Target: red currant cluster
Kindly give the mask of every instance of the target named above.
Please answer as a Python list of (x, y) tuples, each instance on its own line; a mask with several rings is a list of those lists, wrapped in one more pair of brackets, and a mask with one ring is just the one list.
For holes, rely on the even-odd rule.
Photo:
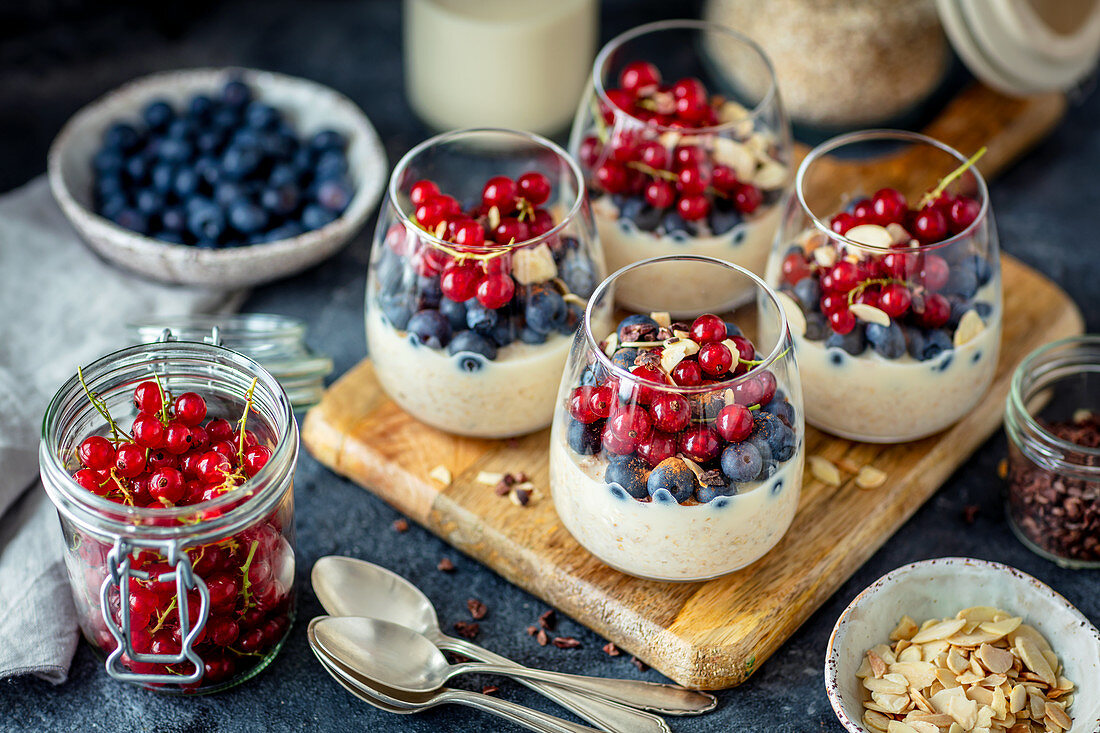
[[(786, 399), (776, 399), (778, 390), (776, 376), (768, 369), (724, 389), (722, 385), (750, 370), (757, 363), (753, 344), (743, 336), (729, 332), (726, 322), (714, 314), (703, 314), (689, 324), (674, 324), (663, 330), (643, 317), (619, 328), (631, 339), (641, 331), (643, 340), (621, 343), (612, 356), (612, 363), (627, 369), (634, 379), (618, 376), (605, 369), (589, 367), (590, 374), (569, 394), (568, 409), (576, 428), (569, 437), (571, 446), (580, 453), (606, 452), (610, 457), (636, 455), (651, 469), (679, 454), (704, 467), (712, 467), (728, 445), (739, 443), (764, 430), (772, 440), (789, 441), (793, 451), (793, 410)], [(699, 350), (681, 358), (669, 372), (664, 368), (663, 351), (689, 339)], [(677, 392), (674, 387), (696, 387), (715, 384), (714, 391)], [(661, 340), (665, 330), (686, 335)], [(769, 447), (767, 453), (785, 461), (782, 449), (773, 452)], [(752, 480), (759, 474), (755, 473), (736, 480)]]
[[(414, 209), (414, 219), (419, 226), (454, 246), (459, 256), (440, 248), (424, 247), (414, 254), (418, 274), (423, 277), (441, 276), (440, 284), (443, 294), (455, 302), (465, 302), (475, 297), (486, 308), (495, 309), (505, 306), (514, 296), (515, 285), (509, 273), (507, 251), (492, 252), (492, 245), (509, 245), (540, 237), (555, 226), (553, 217), (542, 207), (550, 198), (551, 184), (545, 175), (531, 170), (514, 180), (505, 176), (495, 176), (485, 183), (479, 205), (466, 213), (454, 197), (441, 193), (438, 185), (429, 180), (419, 180), (412, 186), (409, 196)], [(402, 235), (386, 238), (405, 256), (406, 240)]]
[(174, 399), (156, 381), (144, 381), (135, 388), (133, 401), (138, 413), (128, 435), (112, 427), (120, 437), (113, 441), (98, 435), (88, 437), (80, 445), (77, 452), (82, 468), (74, 473), (74, 479), (85, 489), (116, 502), (141, 507), (170, 507), (197, 504), (214, 498), (237, 487), (260, 470), (271, 457), (271, 448), (259, 444), (254, 433), (244, 428), (248, 407), (237, 431), (226, 419), (216, 418), (205, 421), (207, 410), (205, 399), (195, 392), (183, 393)]
[[(852, 304), (865, 304), (881, 310), (893, 320), (907, 322), (925, 329), (944, 327), (951, 315), (951, 303), (942, 291), (949, 285), (953, 268), (941, 253), (914, 251), (914, 244), (929, 245), (966, 230), (977, 216), (981, 206), (972, 198), (943, 193), (931, 203), (918, 209), (910, 209), (905, 197), (893, 188), (878, 190), (871, 199), (860, 199), (847, 211), (834, 215), (830, 221), (831, 230), (843, 236), (858, 225), (901, 226), (906, 234), (894, 247), (895, 251), (877, 254), (851, 248), (832, 265), (822, 265), (813, 254), (798, 246), (791, 248), (782, 262), (782, 279), (788, 286), (797, 286), (806, 278), (813, 276), (820, 287), (811, 291), (819, 300), (819, 308), (833, 331), (842, 335), (850, 333), (856, 326), (856, 319), (850, 309)], [(820, 246), (831, 247), (831, 242)]]
[[(174, 398), (155, 380), (138, 384), (132, 398), (138, 413), (127, 436), (110, 417), (103, 402), (89, 391), (89, 397), (108, 420), (116, 440), (94, 435), (82, 441), (77, 451), (82, 467), (73, 477), (85, 489), (119, 503), (154, 508), (199, 504), (236, 489), (265, 466), (272, 454), (245, 425), (251, 405), (251, 391), (237, 431), (225, 418), (208, 419), (205, 399), (192, 391)], [(210, 614), (194, 645), (204, 664), (204, 678), (187, 689), (210, 688), (261, 662), (282, 639), (289, 627), (293, 580), (284, 569), (293, 566), (292, 547), (283, 539), (284, 527), (290, 521), (289, 506), (284, 506), (226, 540), (186, 549), (194, 572), (205, 580), (210, 599)], [(145, 549), (131, 555), (131, 568), (149, 573), (149, 581), (131, 577), (128, 588), (130, 631), (135, 653), (179, 655), (183, 645), (175, 582), (160, 582), (158, 577), (174, 570), (159, 553)], [(99, 589), (107, 574), (107, 556), (112, 546), (82, 533), (79, 550), (85, 563), (91, 637), (107, 653), (118, 644), (107, 630), (98, 607)], [(137, 662), (123, 654), (122, 663), (136, 673), (190, 674), (190, 663), (171, 665)], [(190, 629), (199, 622), (200, 598), (194, 589), (187, 594)], [(117, 623), (121, 623), (121, 594), (114, 592), (109, 610)], [(202, 511), (201, 518), (210, 519), (223, 511)]]
[[(763, 201), (762, 191), (750, 183), (740, 181), (733, 169), (726, 165), (713, 163), (707, 150), (699, 145), (679, 145), (671, 150), (655, 138), (661, 128), (688, 129), (718, 125), (718, 111), (725, 102), (721, 97), (709, 95), (703, 83), (698, 78), (684, 78), (671, 85), (662, 84), (660, 74), (655, 65), (645, 62), (635, 62), (622, 69), (619, 88), (607, 90), (607, 97), (615, 107), (646, 123), (646, 128), (615, 127), (606, 143), (594, 135), (583, 140), (579, 152), (581, 163), (591, 171), (592, 188), (612, 194), (641, 195), (647, 204), (657, 209), (673, 208), (685, 221), (696, 221), (707, 217), (716, 198), (727, 201), (741, 214), (753, 214)], [(601, 109), (604, 125), (615, 125), (615, 111), (606, 105)]]

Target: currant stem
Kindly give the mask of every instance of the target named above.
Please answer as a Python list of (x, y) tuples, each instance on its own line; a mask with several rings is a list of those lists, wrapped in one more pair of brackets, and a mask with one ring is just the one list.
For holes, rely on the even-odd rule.
[(152, 375), (157, 386), (161, 402), (161, 421), (166, 427), (169, 421), (167, 410), (167, 398), (168, 394), (164, 388), (156, 371), (153, 371)]
[(594, 94), (590, 99), (590, 106), (595, 121), (597, 136), (602, 145), (607, 143), (609, 137), (607, 125), (603, 118), (602, 112), (600, 109), (598, 101)]
[(259, 543), (259, 540), (254, 540), (251, 545), (245, 562), (242, 567), (242, 596), (244, 599), (246, 609), (251, 607), (249, 570)]
[(868, 288), (881, 285), (882, 286), (893, 284), (899, 284), (907, 286), (906, 281), (895, 278), (873, 278), (861, 282), (852, 290), (848, 292), (847, 299), (848, 305), (852, 305), (856, 297)]
[(244, 463), (245, 443), (245, 434), (248, 415), (252, 407), (254, 391), (258, 382), (258, 378), (254, 377), (246, 393), (246, 400), (242, 416), (238, 424), (239, 428), (239, 434), (238, 465), (242, 467)]
[(177, 607), (177, 598), (173, 597), (171, 602), (162, 615), (158, 617), (157, 625), (151, 630), (151, 633), (155, 633), (161, 629), (166, 621), (169, 615)]
[(934, 189), (929, 192), (922, 198), (921, 203), (922, 208), (934, 202), (946, 189), (951, 183), (959, 177), (979, 160), (987, 151), (987, 146), (982, 146), (979, 150), (966, 161), (944, 177)]
[(128, 433), (120, 428), (111, 416), (107, 407), (106, 402), (97, 396), (87, 385), (82, 373), (82, 368), (78, 366), (78, 378), (89, 400), (95, 409), (105, 418), (112, 433), (115, 443), (120, 442), (120, 435), (128, 439), (132, 440)]

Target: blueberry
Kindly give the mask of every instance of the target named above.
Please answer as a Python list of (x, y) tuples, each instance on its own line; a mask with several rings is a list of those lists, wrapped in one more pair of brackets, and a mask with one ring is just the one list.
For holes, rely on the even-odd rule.
[(853, 329), (847, 334), (842, 335), (834, 332), (829, 335), (825, 342), (826, 348), (839, 348), (854, 356), (861, 354), (866, 348), (866, 340), (863, 324), (857, 323)]
[(193, 165), (193, 169), (203, 184), (212, 188), (217, 185), (222, 181), (222, 175), (219, 160), (212, 155), (206, 155), (198, 158)]
[(131, 184), (142, 185), (147, 181), (150, 171), (150, 167), (148, 159), (140, 155), (136, 155), (125, 160), (124, 167), (127, 179)]
[(977, 254), (973, 254), (970, 259), (979, 286), (984, 286), (990, 281), (993, 275), (993, 268), (991, 262)]
[(775, 415), (766, 411), (757, 411), (754, 415), (754, 428), (748, 442), (757, 445), (756, 437), (762, 438), (768, 447), (772, 459), (779, 462), (788, 460), (794, 453), (796, 440), (793, 430), (785, 424)]
[(260, 151), (256, 148), (232, 145), (226, 150), (222, 158), (221, 165), (222, 172), (226, 178), (237, 180), (243, 179), (254, 172), (262, 162)]
[(309, 145), (313, 150), (320, 151), (336, 150), (342, 151), (346, 148), (347, 142), (345, 136), (341, 133), (331, 129), (326, 129), (318, 132), (311, 137), (309, 141)]
[(343, 153), (335, 150), (331, 150), (320, 154), (314, 167), (314, 175), (316, 180), (320, 181), (343, 178), (347, 175), (348, 171), (347, 161)]
[(119, 150), (111, 147), (104, 147), (96, 153), (93, 159), (93, 170), (98, 174), (115, 174), (123, 168), (123, 159)]
[(720, 497), (725, 497), (733, 495), (737, 493), (737, 487), (735, 483), (733, 484), (725, 484), (713, 486), (700, 485), (695, 492), (695, 497), (698, 502), (703, 503), (708, 503)]
[(118, 197), (125, 198), (122, 180), (118, 175), (113, 176), (105, 176), (96, 180), (93, 191), (93, 196), (97, 205), (110, 199)]
[(625, 328), (629, 326), (643, 325), (652, 327), (655, 331), (658, 327), (658, 323), (649, 316), (641, 314), (633, 314), (622, 319), (617, 327), (617, 331), (620, 342), (624, 342), (623, 333)]
[(231, 226), (238, 231), (245, 234), (257, 234), (266, 227), (269, 220), (268, 213), (262, 208), (245, 199), (239, 199), (228, 206), (228, 220)]
[(133, 126), (125, 123), (114, 123), (104, 132), (103, 143), (106, 148), (113, 148), (125, 152), (133, 151), (141, 142), (142, 138)]
[(685, 242), (692, 236), (693, 228), (677, 213), (675, 209), (670, 209), (668, 213), (662, 218), (662, 224), (665, 236)]
[(311, 230), (321, 229), (336, 219), (335, 214), (315, 204), (309, 204), (304, 209), (302, 213), (302, 223), (306, 229)]
[(629, 347), (620, 349), (613, 354), (611, 358), (612, 363), (620, 367), (625, 370), (631, 369), (635, 364), (635, 360), (638, 354), (638, 348)]
[(515, 326), (511, 318), (506, 317), (500, 319), (494, 327), (489, 330), (488, 335), (498, 347), (503, 347), (513, 343), (517, 337)]
[(162, 194), (167, 194), (172, 190), (176, 173), (176, 167), (169, 163), (162, 162), (153, 166), (150, 175), (150, 180), (152, 188)]
[(264, 241), (276, 241), (293, 238), (301, 234), (305, 231), (299, 222), (287, 222), (276, 228), (269, 231), (264, 237)]
[(232, 108), (243, 108), (252, 100), (252, 92), (248, 85), (239, 79), (233, 79), (226, 83), (222, 90), (221, 99), (228, 106)]
[(926, 342), (923, 332), (918, 327), (905, 326), (903, 330), (909, 355), (913, 358), (918, 360), (922, 360)]
[(953, 348), (953, 343), (951, 338), (947, 331), (942, 329), (935, 329), (924, 333), (925, 344), (919, 359), (924, 360), (935, 358), (944, 352), (949, 351)]
[(623, 460), (618, 460), (610, 462), (605, 470), (604, 479), (606, 483), (618, 485), (634, 498), (639, 499), (647, 497), (647, 481), (648, 467), (645, 461), (635, 456), (631, 456)]
[(707, 219), (709, 227), (714, 235), (719, 235), (724, 234), (730, 231), (742, 223), (743, 217), (737, 209), (724, 203), (725, 199), (720, 199), (721, 204), (713, 207)]
[(184, 139), (174, 138), (168, 138), (161, 141), (158, 146), (158, 154), (161, 160), (172, 163), (182, 163), (188, 160), (192, 156), (193, 150), (191, 143)]
[(105, 197), (97, 212), (105, 218), (115, 221), (120, 213), (129, 206), (125, 197), (121, 195), (112, 195), (114, 196)]
[(906, 353), (906, 342), (904, 334), (900, 326), (895, 322), (891, 322), (888, 327), (873, 323), (866, 324), (866, 338), (875, 352), (887, 359), (897, 359)]
[(525, 343), (532, 345), (539, 345), (545, 343), (547, 339), (547, 335), (534, 330), (528, 327), (523, 327), (519, 332), (519, 339)]
[(260, 132), (249, 127), (242, 127), (232, 131), (231, 144), (237, 147), (251, 147), (259, 150), (261, 147), (261, 136)]
[(146, 188), (138, 191), (135, 197), (135, 207), (144, 217), (151, 217), (159, 213), (163, 207), (165, 202), (163, 195), (152, 188)]
[(763, 465), (763, 458), (757, 447), (746, 441), (738, 443), (731, 443), (723, 451), (721, 458), (721, 469), (728, 479), (734, 482), (741, 483), (755, 480), (760, 473)]
[(629, 197), (621, 205), (619, 214), (620, 219), (632, 221), (640, 231), (652, 232), (659, 226), (664, 211), (648, 205), (641, 197)]
[(379, 299), (379, 304), (386, 319), (392, 327), (398, 330), (405, 330), (412, 315), (412, 311), (404, 294), (398, 293), (390, 295), (382, 295)]
[(774, 415), (784, 424), (789, 427), (793, 426), (795, 422), (795, 412), (793, 406), (788, 400), (777, 392), (776, 396), (763, 409)]
[(525, 315), (527, 328), (544, 335), (556, 329), (565, 319), (568, 313), (565, 301), (554, 288), (543, 285), (531, 287), (525, 309)]
[(346, 180), (339, 179), (325, 180), (317, 187), (316, 196), (317, 201), (323, 208), (336, 214), (341, 214), (346, 208), (352, 197), (354, 192), (351, 186)]
[(727, 321), (725, 322), (727, 337), (731, 338), (734, 336), (742, 336), (743, 334), (741, 328), (732, 322)]
[(981, 301), (974, 304), (974, 307), (980, 317), (984, 319), (988, 319), (992, 313), (993, 307), (991, 303)]
[(195, 128), (191, 121), (185, 118), (172, 119), (168, 125), (165, 134), (167, 138), (178, 140), (188, 140), (195, 134)]
[(302, 146), (297, 149), (291, 157), (290, 164), (296, 169), (300, 171), (312, 171), (316, 157), (313, 150), (306, 146)]
[(571, 335), (580, 325), (583, 321), (584, 313), (582, 307), (575, 303), (568, 303), (566, 317), (558, 326), (558, 332), (564, 335)]
[(185, 199), (197, 193), (200, 183), (200, 179), (199, 175), (194, 168), (188, 167), (182, 167), (175, 174), (172, 189), (176, 195), (181, 199)]
[(571, 292), (586, 300), (595, 289), (598, 283), (594, 265), (589, 258), (579, 254), (573, 254), (564, 259), (559, 268), (559, 275)]
[(462, 352), (470, 352), (481, 356), (488, 360), (494, 360), (497, 355), (497, 348), (489, 339), (473, 331), (467, 330), (456, 334), (450, 342), (447, 348), (449, 354), (453, 356)]
[(599, 452), (602, 446), (602, 435), (603, 424), (602, 420), (589, 424), (582, 423), (570, 417), (567, 432), (567, 442), (572, 450), (581, 455), (593, 455)]
[(189, 114), (193, 117), (203, 119), (210, 115), (214, 107), (214, 102), (209, 96), (202, 94), (198, 94), (191, 98), (188, 107)]
[(182, 207), (175, 206), (165, 208), (161, 213), (161, 225), (163, 229), (172, 232), (182, 232), (186, 225), (186, 215)]
[(812, 276), (807, 276), (798, 281), (793, 288), (794, 296), (806, 312), (814, 312), (819, 310), (822, 291), (817, 278)]
[(157, 239), (158, 241), (175, 244), (184, 244), (184, 239), (181, 232), (164, 229), (152, 234), (153, 238)]
[(276, 132), (267, 131), (261, 136), (259, 142), (259, 146), (266, 155), (272, 158), (281, 160), (289, 157), (297, 145), (297, 139), (285, 136)]
[(113, 220), (120, 227), (142, 234), (147, 233), (148, 229), (148, 220), (142, 213), (135, 209), (129, 208), (124, 208), (117, 213)]
[[(448, 321), (455, 332), (465, 331), (467, 327), (466, 322), (466, 303), (458, 302), (444, 296), (440, 302), (438, 308)], [(395, 265), (390, 265), (390, 270), (396, 271), (396, 276), (399, 282), (402, 275), (400, 258), (394, 257), (391, 261)], [(386, 284), (383, 280), (383, 269), (390, 263), (384, 262), (380, 263), (378, 269), (380, 282), (384, 292), (387, 291)], [(389, 279), (393, 279), (393, 275), (389, 275)]]
[(440, 275), (430, 277), (426, 276), (417, 276), (416, 283), (416, 294), (420, 309), (429, 308), (438, 308), (443, 298)]
[(268, 185), (273, 188), (277, 188), (288, 185), (298, 185), (300, 174), (299, 170), (289, 163), (278, 163), (272, 167), (268, 177)]
[(430, 309), (418, 310), (409, 320), (406, 328), (419, 342), (427, 345), (432, 348), (443, 348), (451, 339), (452, 332), (449, 322), (438, 310)]
[(975, 272), (973, 259), (968, 259), (951, 268), (946, 285), (942, 289), (942, 294), (956, 294), (961, 296), (965, 299), (972, 299), (979, 287), (977, 273)]
[(213, 188), (213, 196), (214, 200), (219, 206), (226, 207), (235, 202), (247, 198), (247, 193), (246, 186), (241, 183), (233, 181), (221, 181)]
[(227, 106), (222, 106), (214, 111), (211, 121), (212, 126), (217, 129), (226, 130), (230, 130), (236, 128), (240, 122), (240, 109), (235, 107)]
[(681, 458), (671, 457), (662, 461), (650, 472), (646, 485), (647, 492), (652, 498), (660, 490), (666, 490), (677, 503), (682, 503), (693, 496), (698, 485), (696, 476)]
[(264, 189), (261, 194), (260, 201), (265, 208), (278, 216), (289, 216), (297, 209), (300, 198), (299, 191), (296, 185), (292, 183), (287, 183), (277, 187)]
[(202, 203), (193, 205), (189, 208), (187, 218), (187, 229), (201, 242), (213, 243), (218, 241), (224, 233), (226, 225), (224, 214), (220, 208), (209, 201), (198, 199), (191, 199)]
[(195, 140), (195, 147), (200, 154), (214, 154), (218, 152), (223, 145), (225, 141), (223, 133), (216, 129), (205, 129), (196, 135)]
[(254, 101), (247, 106), (244, 117), (246, 124), (256, 129), (262, 130), (272, 128), (278, 124), (280, 117), (279, 112), (272, 106), (262, 102)]
[(471, 299), (466, 306), (466, 323), (467, 327), (484, 335), (488, 335), (498, 323), (498, 314), (496, 310), (487, 308), (475, 299)]

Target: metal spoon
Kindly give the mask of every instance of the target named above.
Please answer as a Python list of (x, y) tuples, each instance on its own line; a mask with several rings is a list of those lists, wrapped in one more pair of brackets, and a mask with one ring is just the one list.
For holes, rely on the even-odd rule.
[(594, 729), (583, 726), (501, 699), (479, 693), (448, 688), (444, 688), (426, 696), (399, 692), (371, 685), (368, 681), (355, 674), (339, 660), (328, 655), (318, 643), (313, 632), (314, 623), (320, 619), (313, 619), (307, 632), (311, 648), (326, 671), (345, 689), (358, 698), (384, 711), (400, 714), (411, 714), (444, 704), (457, 704), (475, 708), (498, 716), (539, 733), (595, 733)]
[[(312, 585), (323, 606), (332, 616), (364, 616), (396, 623), (423, 634), (441, 649), (500, 666), (508, 665), (511, 670), (526, 668), (466, 640), (449, 637), (442, 633), (435, 610), (430, 601), (417, 587), (404, 578), (384, 568), (358, 559), (336, 556), (319, 558), (312, 569)], [(672, 715), (699, 714), (713, 709), (718, 703), (714, 696), (672, 685), (626, 680), (613, 680), (581, 677), (599, 683), (597, 689), (585, 689), (586, 693), (635, 707)], [(558, 702), (592, 723), (610, 730), (669, 730), (659, 718), (647, 716), (649, 727), (639, 728), (645, 722), (636, 716), (631, 719), (622, 719), (623, 706), (591, 708), (593, 700), (544, 686), (528, 684), (534, 689)], [(562, 675), (574, 679), (562, 680), (563, 685), (573, 687), (578, 675)], [(594, 711), (601, 719), (588, 717)], [(612, 683), (610, 692), (603, 683)], [(655, 721), (661, 728), (652, 727)]]

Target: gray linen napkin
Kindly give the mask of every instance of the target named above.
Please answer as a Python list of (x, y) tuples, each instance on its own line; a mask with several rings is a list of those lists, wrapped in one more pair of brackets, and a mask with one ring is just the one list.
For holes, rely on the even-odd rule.
[(39, 481), (37, 456), (41, 419), (50, 398), (76, 368), (127, 344), (124, 328), (126, 321), (163, 315), (235, 311), (245, 293), (232, 293), (159, 285), (109, 266), (81, 242), (52, 198), (44, 176), (0, 198), (0, 678), (30, 673), (57, 684), (65, 680), (77, 640), (77, 621), (70, 594), (63, 556), (63, 544), (57, 516)]

